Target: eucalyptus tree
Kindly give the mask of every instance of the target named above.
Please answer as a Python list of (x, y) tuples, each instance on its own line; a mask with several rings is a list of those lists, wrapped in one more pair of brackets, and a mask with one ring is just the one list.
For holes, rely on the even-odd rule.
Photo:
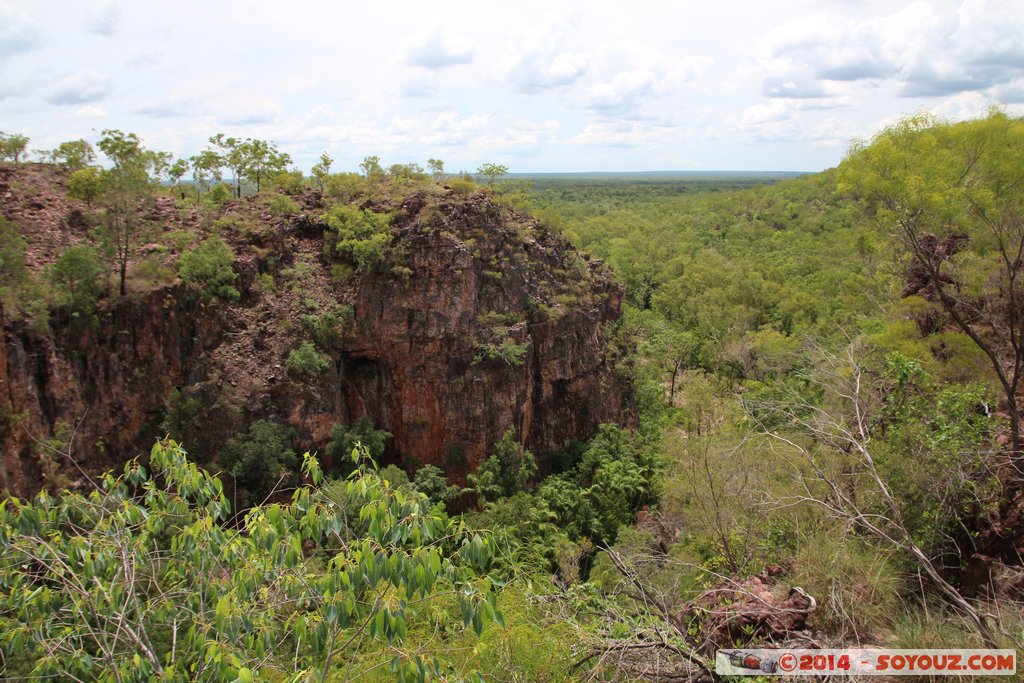
[(156, 168), (165, 158), (161, 155), (145, 149), (137, 135), (116, 130), (104, 130), (97, 145), (113, 164), (111, 169), (104, 173), (104, 188), (101, 197), (105, 207), (106, 242), (113, 255), (119, 275), (119, 290), (121, 295), (126, 295), (126, 276), (128, 262), (146, 225), (143, 215), (145, 206), (152, 198), (152, 188), (149, 174), (150, 168)]
[(19, 134), (6, 135), (0, 131), (0, 159), (10, 159), (17, 163), (19, 162), (20, 158), (26, 151), (29, 140), (26, 136)]
[(222, 180), (222, 169), (224, 165), (224, 160), (217, 152), (207, 149), (189, 158), (189, 163), (192, 169), (193, 183), (196, 189), (197, 199), (210, 188), (211, 184)]
[(84, 139), (61, 142), (54, 150), (41, 152), (45, 160), (60, 165), (69, 172), (80, 170), (92, 164), (97, 157), (91, 144)]
[(327, 179), (330, 174), (330, 169), (334, 160), (325, 151), (320, 157), (317, 163), (313, 167), (311, 172), (316, 186), (320, 192), (324, 191)]

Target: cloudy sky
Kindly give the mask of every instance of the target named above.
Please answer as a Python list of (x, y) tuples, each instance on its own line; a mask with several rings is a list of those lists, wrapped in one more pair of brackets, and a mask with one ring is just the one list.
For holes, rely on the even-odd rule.
[(925, 108), (953, 119), (978, 115), (994, 102), (1024, 114), (1024, 0), (886, 0), (634, 1), (409, 2), (176, 0), (172, 3), (131, 2), (127, 0), (0, 2), (0, 131), (29, 134), (33, 150), (82, 136), (94, 141), (105, 127), (137, 132), (150, 147), (188, 156), (216, 132), (274, 140), (305, 171), (325, 149), (336, 159), (335, 170), (354, 170), (364, 156), (377, 153), (386, 164), (442, 158), (450, 171), (475, 169), (482, 161), (505, 163), (512, 171), (659, 170), (819, 170), (839, 163), (851, 137), (866, 136), (903, 115)]

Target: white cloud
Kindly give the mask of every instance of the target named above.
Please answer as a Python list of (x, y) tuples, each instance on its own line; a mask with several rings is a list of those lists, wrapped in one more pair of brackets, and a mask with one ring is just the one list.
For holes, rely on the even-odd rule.
[(506, 79), (519, 92), (531, 94), (572, 84), (587, 71), (587, 60), (583, 55), (571, 52), (558, 52), (542, 49), (528, 50), (507, 70)]
[(238, 126), (246, 126), (275, 123), (280, 119), (281, 110), (277, 103), (264, 97), (245, 94), (229, 94), (208, 100), (209, 110), (221, 125)]
[(83, 104), (96, 102), (105, 99), (111, 92), (113, 88), (112, 80), (108, 77), (92, 71), (82, 71), (64, 77), (57, 81), (49, 90), (46, 96), (46, 102), (57, 105)]
[(712, 137), (720, 139), (729, 139), (750, 140), (760, 142), (774, 142), (795, 140), (803, 137), (803, 128), (795, 113), (800, 107), (799, 101), (775, 99), (765, 104), (757, 104), (726, 115), (722, 120), (709, 126), (708, 131)]
[(656, 75), (649, 71), (638, 70), (617, 73), (607, 81), (590, 83), (575, 94), (575, 102), (582, 107), (609, 113), (620, 113), (629, 111), (635, 108), (654, 91), (656, 84)]
[(121, 20), (121, 8), (117, 0), (102, 0), (93, 5), (90, 9), (86, 24), (87, 32), (111, 38), (115, 35)]
[(791, 73), (785, 75), (765, 78), (762, 85), (762, 91), (765, 96), (770, 97), (805, 99), (814, 99), (830, 97), (833, 93), (831, 87), (826, 83), (807, 73)]
[(108, 115), (107, 110), (101, 105), (89, 104), (78, 108), (73, 114), (73, 118), (78, 119), (94, 119), (103, 118)]
[(791, 96), (780, 84), (791, 83), (793, 92), (809, 94), (828, 91), (828, 82), (891, 81), (897, 85), (897, 94), (908, 97), (935, 97), (988, 89), (1024, 76), (1024, 45), (1019, 37), (1024, 33), (1024, 3), (1001, 0), (967, 0), (954, 12), (944, 11), (941, 5), (916, 2), (888, 15), (860, 21), (847, 17), (816, 15), (794, 19), (771, 32), (759, 45), (758, 56), (767, 66), (763, 89), (768, 96)]
[(679, 132), (670, 127), (636, 122), (601, 122), (589, 124), (582, 132), (567, 141), (571, 144), (581, 146), (621, 147), (626, 148), (663, 144), (672, 139), (679, 137)]
[(417, 66), (432, 70), (442, 70), (453, 66), (469, 64), (473, 61), (474, 51), (468, 40), (447, 36), (440, 31), (436, 31), (429, 36), (410, 47), (406, 53), (405, 62), (410, 65)]
[(844, 149), (848, 148), (853, 139), (864, 136), (865, 131), (861, 125), (849, 118), (832, 116), (817, 124), (810, 133), (809, 138), (814, 146), (821, 147), (839, 147)]
[[(931, 109), (932, 112), (944, 118), (956, 121), (960, 121), (985, 115), (993, 103), (990, 98), (976, 92), (965, 92), (950, 97)], [(1021, 115), (1024, 111), (1024, 105), (1019, 103), (1006, 106), (1006, 110), (1012, 115)]]
[(197, 98), (189, 97), (178, 97), (167, 99), (153, 100), (142, 103), (133, 113), (156, 118), (175, 118), (195, 116), (205, 113), (205, 108)]
[(408, 98), (430, 98), (437, 94), (439, 86), (435, 79), (420, 77), (416, 77), (405, 82), (401, 89), (401, 96)]
[(686, 86), (692, 83), (707, 70), (710, 61), (707, 57), (694, 55), (676, 56), (660, 50), (651, 50), (635, 44), (608, 45), (591, 57), (588, 73), (570, 88), (566, 101), (572, 106), (591, 111), (601, 116), (634, 119), (651, 118), (645, 112), (647, 105), (680, 95)]
[[(245, 13), (207, 0), (178, 0), (173, 11), (121, 0), (0, 0), (0, 128), (22, 131), (36, 140), (86, 136), (100, 114), (114, 126), (192, 154), (216, 131), (275, 140), (307, 170), (324, 149), (337, 159), (337, 169), (353, 169), (367, 153), (402, 162), (440, 156), (455, 169), (495, 160), (521, 170), (669, 168), (683, 158), (706, 168), (818, 168), (837, 163), (848, 134), (871, 133), (875, 124), (924, 108), (938, 108), (950, 115), (983, 110), (990, 102), (1024, 103), (1024, 3), (1019, 0), (919, 0), (802, 2), (764, 0), (755, 12), (742, 0), (698, 4), (643, 0), (628, 6), (609, 0), (523, 0), (515, 6), (455, 0), (438, 6), (338, 5), (296, 0), (288, 6), (257, 0)], [(382, 48), (382, 30), (394, 49)]]
[(36, 21), (19, 7), (3, 1), (0, 5), (0, 62), (14, 54), (31, 50), (41, 45), (41, 36)]
[(1024, 103), (1024, 77), (1010, 82), (998, 85), (989, 90), (988, 94), (993, 98), (1000, 102), (1010, 104), (1020, 104)]

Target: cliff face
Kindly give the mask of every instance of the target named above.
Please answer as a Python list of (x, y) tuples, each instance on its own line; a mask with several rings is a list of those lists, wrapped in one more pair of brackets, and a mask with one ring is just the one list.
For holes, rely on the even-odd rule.
[[(203, 408), (175, 416), (186, 424), (190, 449), (212, 460), (229, 437), (257, 419), (274, 419), (293, 427), (295, 449), (322, 450), (334, 424), (349, 424), (366, 414), (377, 428), (392, 432), (385, 458), (438, 465), (459, 480), (477, 464), (510, 426), (540, 459), (592, 435), (601, 422), (631, 423), (635, 417), (629, 385), (616, 370), (617, 356), (608, 341), (621, 312), (621, 292), (602, 265), (578, 254), (564, 239), (482, 191), (465, 195), (441, 188), (389, 192), (362, 205), (368, 210), (391, 214), (393, 241), (383, 264), (340, 274), (324, 253), (319, 197), (305, 195), (301, 212), (277, 218), (255, 199), (236, 200), (223, 207), (215, 224), (235, 251), (241, 301), (233, 304), (202, 301), (197, 293), (173, 280), (141, 286), (127, 297), (100, 301), (96, 326), (81, 325), (55, 311), (48, 333), (35, 332), (26, 322), (4, 319), (4, 342), (0, 357), (0, 485), (15, 493), (28, 493), (55, 477), (84, 478), (59, 451), (67, 451), (86, 472), (109, 467), (146, 450), (160, 431), (172, 391)], [(3, 212), (24, 223), (31, 249), (37, 234), (68, 233), (49, 241), (74, 243), (82, 231), (66, 218), (84, 209), (63, 197), (56, 186), (43, 202), (48, 219), (60, 225), (41, 226), (24, 217), (24, 200), (8, 193)], [(290, 373), (285, 359), (309, 334), (309, 322), (325, 311), (341, 312), (331, 333), (316, 339), (330, 366), (313, 377)], [(195, 214), (180, 216), (168, 200), (153, 208), (159, 234), (202, 228)]]
[(205, 315), (180, 305), (181, 286), (116, 303), (97, 327), (75, 332), (55, 320), (51, 334), (41, 334), (22, 324), (12, 324), (5, 320), (3, 349), (0, 353), (0, 433), (3, 449), (0, 464), (0, 487), (22, 494), (35, 490), (55, 477), (80, 483), (85, 476), (74, 464), (94, 472), (145, 451), (145, 444), (158, 436), (165, 398), (174, 387), (183, 385), (203, 362), (204, 355), (223, 340), (223, 320), (215, 315)]
[[(539, 453), (565, 449), (574, 440), (588, 437), (600, 422), (617, 422), (630, 415), (630, 395), (613, 368), (606, 348), (608, 325), (620, 317), (621, 292), (596, 264), (585, 261), (552, 234), (523, 239), (518, 231), (531, 228), (529, 223), (504, 222), (494, 205), (481, 197), (476, 201), (442, 203), (432, 222), (423, 223), (410, 214), (400, 234), (412, 273), (406, 278), (374, 276), (363, 279), (355, 299), (355, 339), (342, 352), (343, 387), (349, 387), (353, 401), (345, 401), (348, 412), (358, 403), (380, 425), (395, 435), (395, 449), (427, 462), (458, 467), (461, 455), (472, 468), (510, 425), (524, 438), (526, 445)], [(500, 344), (522, 347), (522, 352), (487, 352)], [(570, 293), (553, 295), (571, 303), (552, 305), (551, 288)]]

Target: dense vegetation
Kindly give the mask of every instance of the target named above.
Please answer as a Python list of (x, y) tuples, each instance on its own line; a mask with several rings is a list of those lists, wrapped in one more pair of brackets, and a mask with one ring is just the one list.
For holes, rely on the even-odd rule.
[[(1024, 122), (995, 111), (986, 118), (954, 125), (925, 116), (908, 119), (855, 146), (838, 169), (765, 185), (728, 179), (536, 179), (501, 183), (506, 167), (487, 163), (479, 172), (500, 202), (532, 211), (613, 268), (626, 290), (626, 315), (616, 341), (636, 350), (623, 368), (635, 379), (640, 418), (634, 431), (612, 424), (541, 466), (510, 430), (459, 488), (438, 467), (399, 463), (375, 469), (388, 435), (367, 422), (336, 426), (324, 453), (337, 465), (325, 484), (316, 459), (293, 452), (284, 426), (256, 421), (211, 461), (235, 490), (188, 461), (176, 442), (160, 442), (147, 463), (130, 462), (123, 476), (101, 478), (92, 493), (41, 494), (33, 503), (7, 499), (0, 508), (0, 618), (5, 671), (136, 681), (153, 676), (238, 680), (462, 679), (480, 676), (496, 680), (623, 679), (710, 674), (717, 647), (774, 643), (911, 647), (1018, 646), (1024, 618), (999, 572), (1020, 564), (1011, 522), (1020, 511), (1019, 387), (1024, 371), (1024, 308), (1020, 281), (1024, 234)], [(388, 267), (392, 233), (370, 200), (413, 182), (478, 192), (471, 177), (445, 177), (441, 160), (429, 160), (432, 179), (415, 164), (384, 167), (369, 156), (358, 173), (331, 173), (327, 154), (306, 180), (270, 144), (219, 137), (184, 166), (145, 151), (134, 137), (108, 131), (100, 145), (114, 166), (99, 172), (79, 144), (50, 153), (55, 162), (66, 158), (81, 199), (104, 207), (93, 243), (67, 250), (40, 280), (25, 269), (25, 242), (12, 225), (0, 224), (3, 308), (44, 324), (47, 310), (66, 310), (87, 325), (99, 298), (128, 283), (124, 254), (139, 239), (132, 209), (168, 190), (184, 210), (205, 210), (249, 190), (274, 214), (288, 214), (308, 184), (328, 197), (324, 251), (341, 279), (354, 269)], [(186, 237), (176, 276), (207, 298), (237, 300), (231, 250), (215, 235)], [(780, 598), (797, 585), (818, 603), (792, 633), (732, 617), (754, 578)], [(302, 318), (308, 338), (287, 357), (287, 370), (300, 382), (325, 370), (322, 350), (350, 312), (340, 308)], [(165, 431), (188, 438), (198, 413), (212, 408), (203, 396), (169, 396)], [(516, 363), (516, 349), (493, 345), (479, 357)], [(155, 159), (177, 170), (159, 187), (152, 181)], [(263, 500), (280, 483), (294, 489), (290, 500)], [(234, 185), (219, 185), (223, 166), (233, 169)], [(86, 175), (101, 177), (94, 192)]]

